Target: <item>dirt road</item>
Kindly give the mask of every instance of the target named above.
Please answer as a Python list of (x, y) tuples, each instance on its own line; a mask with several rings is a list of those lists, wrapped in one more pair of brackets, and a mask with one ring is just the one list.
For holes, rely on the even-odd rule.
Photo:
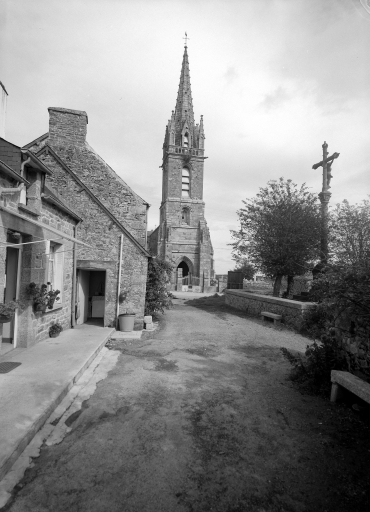
[(210, 511), (225, 512), (368, 511), (368, 475), (370, 448), (369, 427), (347, 406), (333, 405), (322, 398), (304, 394), (288, 379), (289, 365), (281, 356), (279, 346), (303, 351), (308, 341), (289, 331), (266, 326), (224, 306), (221, 298), (205, 298), (192, 302), (176, 299), (174, 309), (166, 313), (159, 330), (142, 340), (117, 344), (111, 348), (121, 352), (116, 366), (99, 385), (94, 395), (84, 403), (81, 412), (70, 417), (68, 424), (74, 428), (59, 445), (44, 448), (19, 485), (13, 501), (2, 510), (49, 512), (201, 512)]

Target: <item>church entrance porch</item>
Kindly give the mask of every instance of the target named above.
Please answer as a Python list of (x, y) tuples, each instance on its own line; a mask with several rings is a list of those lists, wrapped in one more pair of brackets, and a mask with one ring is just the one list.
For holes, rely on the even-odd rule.
[(201, 280), (199, 277), (193, 275), (191, 271), (191, 266), (185, 261), (181, 261), (177, 267), (176, 272), (176, 284), (175, 289), (176, 291), (193, 292), (198, 292), (198, 293), (202, 291)]

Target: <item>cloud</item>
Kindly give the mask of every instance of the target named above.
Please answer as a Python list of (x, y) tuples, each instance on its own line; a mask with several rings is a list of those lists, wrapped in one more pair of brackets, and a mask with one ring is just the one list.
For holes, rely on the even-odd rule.
[(225, 79), (228, 85), (235, 81), (238, 77), (238, 73), (236, 71), (234, 66), (229, 66), (223, 76)]
[[(282, 84), (286, 82), (306, 96), (311, 96), (324, 115), (329, 115), (353, 108), (354, 103), (367, 101), (370, 84), (370, 76), (368, 64), (370, 40), (369, 24), (358, 11), (368, 14), (363, 6), (368, 5), (368, 0), (349, 2), (342, 0), (313, 0), (309, 2), (298, 0), (294, 2), (280, 2), (280, 7), (284, 14), (282, 23), (276, 28), (279, 42), (278, 50), (271, 59), (269, 69)], [(305, 20), (300, 23), (296, 23), (296, 19)]]
[(280, 87), (277, 87), (273, 93), (265, 95), (265, 99), (261, 102), (261, 106), (265, 108), (266, 110), (270, 110), (278, 107), (289, 100), (291, 96), (290, 95), (283, 87), (279, 86)]

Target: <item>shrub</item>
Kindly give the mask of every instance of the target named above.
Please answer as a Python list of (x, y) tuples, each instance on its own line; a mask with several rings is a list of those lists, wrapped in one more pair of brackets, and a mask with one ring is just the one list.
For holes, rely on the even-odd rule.
[(15, 301), (11, 301), (4, 303), (0, 304), (0, 315), (4, 316), (5, 317), (11, 317), (15, 314), (14, 313), (17, 308), (22, 307), (22, 305), (19, 300), (13, 300)]
[(156, 258), (151, 258), (148, 263), (148, 271), (146, 287), (145, 306), (145, 315), (153, 315), (158, 312), (164, 313), (164, 309), (169, 309), (172, 305), (172, 301), (173, 295), (167, 290), (167, 286), (170, 281), (173, 268), (170, 262)]
[(344, 370), (354, 373), (360, 371), (365, 375), (370, 374), (369, 368), (359, 367), (358, 362), (343, 348), (343, 337), (354, 338), (355, 343), (360, 339), (368, 340), (370, 333), (370, 267), (365, 263), (358, 263), (350, 265), (342, 265), (338, 264), (327, 267), (324, 272), (312, 283), (311, 295), (313, 300), (317, 302), (316, 307), (308, 311), (304, 317), (303, 324), (304, 331), (315, 341), (307, 347), (305, 357), (295, 356), (285, 349), (281, 349), (284, 357), (294, 366), (292, 378), (301, 381), (307, 381), (317, 387), (329, 386), (330, 382), (330, 373), (333, 369)]
[(330, 385), (330, 380), (331, 370), (335, 369), (339, 370), (343, 370), (347, 369), (347, 363), (345, 358), (342, 354), (339, 344), (335, 336), (335, 331), (328, 335), (323, 335), (320, 341), (315, 340), (312, 344), (308, 345), (305, 352), (305, 356), (295, 355), (290, 352), (285, 348), (281, 348), (282, 354), (290, 363), (294, 367), (290, 378), (299, 382), (306, 382), (316, 391), (326, 390)]

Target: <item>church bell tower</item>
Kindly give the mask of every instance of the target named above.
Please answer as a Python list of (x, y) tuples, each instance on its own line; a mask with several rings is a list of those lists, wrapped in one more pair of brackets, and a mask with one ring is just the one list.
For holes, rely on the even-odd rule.
[(213, 276), (213, 250), (208, 227), (204, 216), (205, 204), (203, 200), (204, 165), (204, 139), (203, 115), (199, 123), (195, 124), (194, 117), (187, 46), (185, 45), (176, 104), (166, 127), (163, 149), (162, 172), (162, 200), (160, 208), (160, 223), (157, 229), (149, 235), (149, 248), (153, 254), (173, 262), (176, 271), (173, 275), (172, 290), (187, 286), (192, 290), (199, 286), (203, 290), (210, 286), (210, 280)]

